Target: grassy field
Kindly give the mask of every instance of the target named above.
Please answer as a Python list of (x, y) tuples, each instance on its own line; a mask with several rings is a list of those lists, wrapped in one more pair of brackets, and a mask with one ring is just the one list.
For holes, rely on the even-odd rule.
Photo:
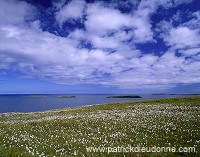
[[(172, 157), (183, 156), (200, 156), (200, 97), (191, 97), (189, 98), (182, 98), (164, 99), (127, 103), (114, 103), (98, 105), (72, 108), (33, 113), (18, 113), (0, 114), (0, 156), (4, 157), (33, 156), (63, 157), (74, 156), (90, 157), (97, 156), (148, 156), (152, 157), (161, 156), (168, 156)], [(168, 148), (175, 147), (176, 151), (179, 147), (183, 148), (182, 151), (189, 151), (185, 147), (195, 147), (195, 153), (183, 152), (131, 152), (132, 153), (125, 152), (117, 153), (116, 151), (120, 146), (121, 151), (125, 151), (125, 148), (130, 146), (140, 148), (147, 147), (153, 150), (152, 146), (158, 150), (158, 147), (166, 147)], [(106, 152), (87, 152), (86, 147), (96, 147)], [(115, 151), (108, 154), (108, 151)]]

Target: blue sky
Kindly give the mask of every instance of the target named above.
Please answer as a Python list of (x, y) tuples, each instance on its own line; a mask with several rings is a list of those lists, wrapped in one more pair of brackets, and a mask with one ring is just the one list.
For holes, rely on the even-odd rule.
[(164, 93), (200, 93), (200, 0), (128, 0), (124, 1), (108, 0), (106, 1), (100, 0), (13, 0), (0, 0), (0, 93)]

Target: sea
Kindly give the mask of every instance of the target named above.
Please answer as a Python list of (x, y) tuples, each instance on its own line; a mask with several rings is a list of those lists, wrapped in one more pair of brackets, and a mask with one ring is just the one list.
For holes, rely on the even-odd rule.
[(109, 98), (107, 97), (122, 95), (118, 94), (117, 95), (105, 94), (66, 94), (69, 96), (74, 96), (76, 97), (68, 98), (58, 98), (58, 96), (67, 95), (65, 94), (61, 94), (57, 95), (53, 94), (41, 94), (43, 95), (35, 94), (0, 94), (0, 113), (19, 112), (34, 112), (50, 110), (58, 109), (63, 108), (67, 108), (81, 106), (100, 104), (108, 103), (113, 102), (131, 102), (145, 100), (149, 100), (162, 98), (166, 98), (183, 97), (191, 96), (192, 95), (164, 94), (141, 94), (139, 95), (143, 98)]

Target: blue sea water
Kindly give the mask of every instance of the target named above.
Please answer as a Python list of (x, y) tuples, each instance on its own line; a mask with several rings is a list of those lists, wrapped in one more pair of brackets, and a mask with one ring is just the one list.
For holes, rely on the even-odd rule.
[(183, 95), (169, 95), (165, 94), (154, 95), (148, 94), (150, 95), (139, 95), (143, 98), (108, 98), (106, 97), (111, 96), (113, 95), (104, 94), (100, 94), (94, 95), (96, 94), (88, 95), (90, 94), (80, 95), (82, 94), (76, 95), (72, 95), (76, 97), (72, 98), (57, 98), (58, 95), (47, 95), (43, 94), (42, 96), (46, 96), (44, 97), (38, 98), (34, 98), (28, 97), (33, 94), (27, 95), (20, 94), (14, 95), (15, 94), (11, 94), (9, 95), (0, 95), (0, 113), (17, 112), (32, 112), (50, 110), (55, 109), (72, 107), (90, 105), (96, 104), (100, 104), (112, 102), (127, 102), (152, 99), (162, 98), (177, 97), (183, 97)]

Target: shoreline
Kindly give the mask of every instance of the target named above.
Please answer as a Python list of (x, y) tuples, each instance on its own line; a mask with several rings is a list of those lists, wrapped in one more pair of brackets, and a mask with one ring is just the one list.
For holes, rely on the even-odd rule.
[(0, 115), (5, 114), (3, 115), (10, 114), (29, 114), (40, 113), (51, 112), (63, 110), (72, 109), (81, 108), (95, 106), (106, 105), (120, 103), (135, 103), (150, 102), (155, 101), (155, 102), (160, 100), (171, 99), (178, 99), (185, 98), (200, 97), (200, 95), (184, 95), (179, 97), (161, 98), (152, 99), (140, 100), (142, 99), (135, 101), (127, 101), (111, 102), (107, 103), (95, 104), (80, 106), (75, 106), (63, 108), (59, 108), (50, 110), (39, 111), (31, 112), (10, 112), (0, 113)]

